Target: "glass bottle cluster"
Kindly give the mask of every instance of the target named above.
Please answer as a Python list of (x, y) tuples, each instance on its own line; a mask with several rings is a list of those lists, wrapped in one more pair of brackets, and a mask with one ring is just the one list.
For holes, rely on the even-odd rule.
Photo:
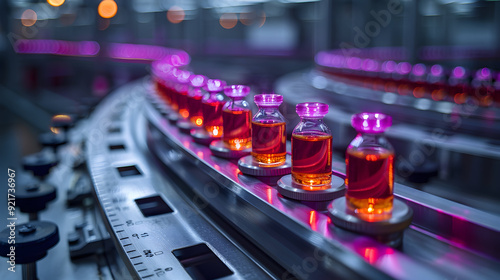
[[(284, 164), (286, 159), (286, 120), (279, 111), (279, 107), (283, 101), (283, 96), (276, 94), (262, 94), (254, 96), (254, 101), (258, 107), (257, 113), (253, 116), (249, 105), (245, 99), (251, 88), (241, 85), (226, 86), (224, 81), (212, 79), (173, 67), (162, 77), (156, 74), (154, 79), (157, 90), (164, 101), (184, 119), (191, 121), (194, 126), (201, 127), (213, 138), (221, 138), (227, 147), (232, 150), (240, 150), (252, 148), (251, 154), (256, 165), (263, 167), (275, 167)], [(391, 214), (393, 202), (393, 172), (394, 150), (382, 133), (393, 123), (389, 116), (378, 113), (362, 113), (353, 116), (351, 122), (358, 134), (348, 147), (346, 153), (346, 199), (349, 210), (370, 220), (385, 219)], [(323, 120), (329, 109), (327, 104), (314, 102), (297, 104), (296, 111), (301, 120), (292, 133), (292, 168), (291, 172), (294, 184), (301, 188), (312, 191), (327, 189), (331, 186), (332, 166), (332, 133)]]

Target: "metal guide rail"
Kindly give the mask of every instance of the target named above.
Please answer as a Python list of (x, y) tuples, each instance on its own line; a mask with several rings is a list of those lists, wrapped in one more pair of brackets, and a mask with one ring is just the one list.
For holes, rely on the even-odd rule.
[[(158, 103), (148, 80), (142, 80), (121, 88), (101, 104), (92, 117), (87, 143), (87, 160), (103, 215), (122, 257), (135, 278), (155, 279), (162, 276), (171, 279), (197, 278), (204, 272), (207, 279), (239, 279), (291, 278), (308, 279), (328, 279), (335, 277), (345, 279), (384, 278), (431, 279), (471, 279), (500, 277), (500, 254), (493, 248), (499, 248), (500, 224), (498, 218), (401, 185), (396, 185), (394, 194), (413, 208), (415, 215), (413, 225), (405, 232), (402, 248), (394, 249), (370, 238), (349, 232), (334, 226), (321, 205), (307, 205), (281, 197), (274, 187), (239, 172), (236, 161), (229, 161), (212, 156), (208, 147), (194, 143), (189, 135), (182, 134), (151, 103)], [(148, 94), (154, 102), (143, 99)]]
[(131, 279), (214, 279), (222, 277), (226, 279), (269, 279), (268, 273), (258, 266), (203, 218), (192, 206), (182, 199), (168, 180), (163, 177), (150, 156), (146, 146), (146, 131), (145, 120), (142, 114), (144, 91), (143, 80), (120, 89), (111, 97), (101, 104), (92, 117), (86, 145), (88, 166), (95, 188), (95, 192), (107, 227), (111, 234), (118, 251), (131, 274)]

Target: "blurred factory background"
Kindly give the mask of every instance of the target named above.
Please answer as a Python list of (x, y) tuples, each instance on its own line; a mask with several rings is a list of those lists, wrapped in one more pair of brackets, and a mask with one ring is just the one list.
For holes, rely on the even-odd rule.
[[(49, 130), (51, 117), (56, 114), (71, 114), (84, 119), (107, 94), (123, 84), (149, 74), (151, 61), (164, 57), (172, 48), (185, 50), (191, 57), (190, 67), (199, 73), (233, 83), (250, 85), (254, 93), (274, 91), (287, 97), (288, 92), (328, 102), (334, 110), (330, 122), (339, 159), (354, 134), (346, 117), (361, 110), (381, 110), (394, 116), (396, 126), (389, 135), (399, 155), (398, 180), (408, 185), (496, 214), (500, 214), (500, 121), (500, 2), (479, 0), (393, 0), (379, 1), (341, 0), (205, 0), (6, 0), (0, 2), (0, 141), (2, 165), (18, 165), (22, 156), (41, 150), (36, 135)], [(289, 107), (289, 130), (295, 125), (293, 107)]]

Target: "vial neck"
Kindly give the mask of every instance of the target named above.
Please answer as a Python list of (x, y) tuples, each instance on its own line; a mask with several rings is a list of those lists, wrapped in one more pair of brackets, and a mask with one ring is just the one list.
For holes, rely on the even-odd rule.
[(302, 122), (310, 121), (311, 122), (321, 122), (323, 121), (323, 117), (313, 117), (307, 116), (309, 117), (301, 117), (303, 116), (300, 117)]
[(259, 111), (260, 111), (266, 114), (274, 113), (278, 111), (278, 106), (259, 106)]
[(359, 131), (357, 132), (365, 138), (377, 138), (385, 136), (383, 132), (376, 132), (378, 133), (371, 132), (367, 132)]

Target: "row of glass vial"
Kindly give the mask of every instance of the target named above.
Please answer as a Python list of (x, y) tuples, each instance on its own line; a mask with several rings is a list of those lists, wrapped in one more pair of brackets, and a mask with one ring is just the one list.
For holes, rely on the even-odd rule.
[[(270, 94), (263, 94), (255, 96), (254, 100), (259, 109), (252, 119), (249, 105), (244, 98), (250, 91), (249, 87), (238, 85), (226, 87), (224, 82), (219, 80), (208, 80), (205, 76), (193, 75), (186, 71), (178, 72), (173, 71), (172, 77), (177, 79), (176, 83), (167, 84), (166, 88), (161, 89), (166, 101), (184, 118), (190, 118), (195, 125), (204, 127), (212, 137), (222, 137), (230, 149), (243, 149), (251, 147), (254, 161), (263, 167), (271, 167), (283, 164), (286, 158), (286, 133), (285, 120), (278, 109), (283, 100), (282, 95)], [(352, 116), (352, 124), (359, 134), (350, 144), (346, 153), (346, 184), (347, 188), (346, 197), (349, 205), (356, 213), (377, 214), (391, 213), (393, 197), (393, 167), (394, 151), (381, 132), (391, 125), (391, 118), (382, 114), (364, 113)], [(322, 118), (328, 113), (328, 105), (321, 103), (299, 103), (295, 109), (301, 120), (292, 133), (292, 177), (295, 183), (305, 189), (312, 191), (329, 188), (331, 180), (332, 144), (332, 135)], [(222, 89), (231, 100), (227, 103), (221, 93)], [(202, 87), (207, 93), (203, 94)]]

